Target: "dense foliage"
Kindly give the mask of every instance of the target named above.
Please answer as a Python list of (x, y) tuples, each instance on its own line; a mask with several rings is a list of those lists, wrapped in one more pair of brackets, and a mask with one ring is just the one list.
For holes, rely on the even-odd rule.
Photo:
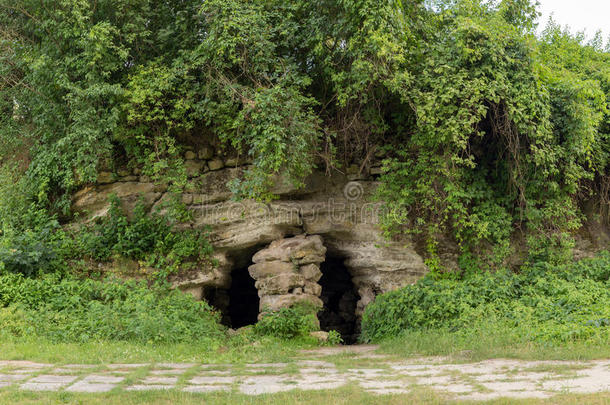
[(48, 275), (37, 279), (25, 278), (20, 275), (9, 274), (0, 276), (0, 337), (11, 337), (31, 338), (40, 337), (59, 342), (84, 342), (92, 340), (112, 340), (154, 343), (189, 342), (219, 340), (225, 336), (219, 321), (219, 316), (203, 301), (196, 301), (190, 296), (180, 292), (161, 289), (150, 289), (144, 284), (135, 282), (79, 280), (70, 278), (61, 279), (55, 275)]
[(4, 229), (33, 229), (22, 220), (28, 210), (48, 210), (50, 214), (69, 215), (71, 191), (95, 180), (100, 167), (125, 158), (155, 179), (164, 178), (176, 190), (184, 185), (185, 173), (179, 153), (182, 139), (217, 140), (254, 160), (253, 168), (232, 185), (238, 196), (270, 198), (269, 188), (276, 173), (285, 173), (298, 185), (316, 165), (325, 164), (340, 170), (353, 163), (365, 167), (379, 150), (386, 149), (385, 170), (378, 196), (390, 206), (384, 224), (389, 233), (408, 232), (421, 235), (433, 265), (440, 237), (451, 236), (465, 252), (484, 246), (498, 263), (510, 254), (510, 239), (517, 233), (524, 236), (532, 260), (564, 260), (572, 244), (571, 234), (582, 225), (583, 207), (607, 220), (609, 199), (610, 56), (599, 36), (590, 42), (551, 23), (540, 37), (534, 36), (537, 14), (531, 0), (417, 0), (380, 2), (372, 0), (257, 1), (231, 0), (190, 1), (128, 0), (71, 1), (0, 0), (0, 154), (3, 168), (0, 218)]
[(277, 311), (267, 311), (263, 312), (261, 319), (257, 322), (254, 329), (256, 333), (262, 335), (273, 336), (284, 339), (294, 338), (300, 336), (306, 336), (308, 333), (319, 329), (319, 324), (316, 316), (317, 308), (303, 304), (296, 304), (290, 307), (282, 308)]
[(597, 340), (608, 343), (610, 339), (610, 253), (604, 253), (599, 257), (568, 265), (556, 266), (540, 264), (524, 269), (519, 273), (504, 271), (493, 274), (488, 272), (470, 275), (463, 280), (436, 280), (428, 276), (414, 285), (379, 296), (366, 308), (362, 324), (362, 340), (374, 341), (397, 336), (405, 332), (417, 330), (444, 330), (450, 333), (475, 334), (481, 325), (495, 325), (518, 334), (524, 342), (536, 342), (548, 344), (576, 341)]
[(44, 212), (39, 212), (39, 217), (29, 221), (33, 227), (20, 232), (9, 228), (0, 237), (0, 272), (19, 273), (28, 276), (35, 276), (39, 274), (75, 272), (80, 268), (86, 270), (86, 262), (92, 260), (98, 263), (109, 262), (113, 259), (127, 258), (138, 261), (141, 268), (154, 270), (138, 274), (156, 281), (165, 282), (170, 275), (197, 265), (202, 266), (213, 264), (211, 258), (212, 249), (205, 231), (189, 229), (177, 230), (167, 216), (155, 211), (149, 213), (146, 204), (141, 199), (135, 206), (129, 219), (116, 196), (112, 196), (108, 213), (89, 224), (82, 224), (71, 229), (62, 229), (56, 220), (48, 218)]
[[(133, 213), (124, 213), (115, 199), (107, 216), (90, 225), (72, 226), (71, 195), (79, 188), (95, 182), (101, 170), (125, 164), (178, 192), (187, 183), (181, 150), (185, 143), (218, 143), (252, 159), (251, 169), (230, 185), (237, 197), (270, 199), (274, 176), (282, 172), (298, 186), (319, 165), (341, 171), (352, 164), (364, 168), (383, 155), (383, 171), (376, 197), (388, 205), (382, 224), (389, 235), (414, 233), (425, 248), (433, 274), (415, 285), (380, 297), (364, 314), (363, 339), (376, 340), (413, 329), (438, 328), (460, 332), (481, 319), (498, 321), (524, 333), (524, 340), (551, 342), (609, 336), (608, 256), (574, 265), (559, 264), (569, 259), (574, 235), (586, 219), (610, 222), (610, 47), (597, 35), (591, 42), (550, 22), (542, 34), (535, 36), (537, 12), (532, 0), (205, 0), (56, 0), (0, 0), (0, 334), (42, 336), (57, 340), (109, 339), (164, 342), (212, 338), (219, 333), (216, 315), (206, 306), (176, 292), (149, 290), (136, 283), (80, 281), (65, 276), (91, 259), (102, 262), (125, 256), (155, 270), (158, 281), (191, 263), (204, 264), (212, 253), (204, 233), (178, 230), (177, 223), (139, 203)], [(526, 248), (530, 259), (521, 272), (469, 273), (464, 280), (439, 278), (438, 243), (448, 238), (459, 246), (461, 268), (502, 269), (516, 246)], [(304, 335), (315, 327), (313, 315), (296, 307), (265, 315), (254, 329), (257, 334), (290, 337)]]
[(157, 212), (148, 213), (147, 207), (144, 201), (140, 200), (134, 207), (131, 219), (127, 217), (121, 206), (121, 201), (113, 195), (107, 216), (97, 218), (97, 223), (78, 231), (78, 250), (74, 257), (87, 257), (100, 261), (107, 261), (114, 257), (122, 257), (138, 260), (142, 265), (152, 268), (158, 271), (153, 276), (160, 281), (164, 281), (170, 275), (197, 265), (204, 266), (211, 264), (210, 256), (213, 251), (205, 232), (191, 229), (175, 230), (167, 217)]

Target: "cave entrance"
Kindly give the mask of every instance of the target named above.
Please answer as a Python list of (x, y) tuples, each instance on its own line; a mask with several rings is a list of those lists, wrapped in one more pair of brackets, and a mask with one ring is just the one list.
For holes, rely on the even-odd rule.
[(318, 283), (322, 286), (321, 298), (324, 304), (323, 308), (318, 314), (321, 329), (325, 331), (335, 330), (339, 332), (345, 344), (355, 344), (360, 332), (360, 320), (356, 313), (357, 303), (360, 298), (352, 281), (352, 277), (344, 263), (344, 259), (339, 257), (327, 257), (326, 261), (320, 265), (322, 276)]
[(258, 292), (255, 286), (255, 281), (248, 272), (248, 267), (234, 270), (231, 275), (232, 279), (231, 286), (228, 291), (229, 304), (228, 307), (228, 315), (231, 327), (235, 329), (249, 325), (254, 325), (257, 321), (259, 310), (259, 299)]
[(241, 267), (231, 271), (231, 284), (228, 289), (218, 288), (209, 289), (204, 291), (204, 296), (207, 302), (222, 313), (222, 317), (221, 322), (226, 326), (235, 329), (254, 324), (257, 322), (259, 311), (259, 299), (258, 292), (255, 286), (255, 280), (249, 275), (247, 267)]

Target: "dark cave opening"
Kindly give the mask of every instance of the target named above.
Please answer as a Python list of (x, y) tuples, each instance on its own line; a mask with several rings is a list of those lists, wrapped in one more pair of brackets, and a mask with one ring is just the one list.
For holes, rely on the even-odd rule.
[(352, 344), (356, 343), (360, 332), (360, 319), (356, 315), (357, 302), (360, 298), (352, 281), (352, 277), (344, 263), (344, 259), (337, 257), (327, 257), (326, 261), (320, 265), (322, 276), (318, 283), (322, 286), (321, 298), (324, 304), (323, 308), (318, 314), (321, 330), (326, 331), (335, 330), (339, 332), (345, 344)]
[(259, 312), (259, 299), (258, 292), (255, 286), (255, 281), (250, 275), (247, 268), (242, 268), (233, 271), (231, 275), (232, 279), (231, 287), (228, 291), (229, 298), (228, 313), (230, 320), (231, 328), (236, 329), (244, 326), (256, 324)]
[(205, 299), (214, 307), (222, 313), (222, 323), (227, 326), (236, 329), (246, 326), (256, 324), (259, 312), (259, 299), (258, 292), (255, 286), (255, 281), (248, 272), (248, 267), (233, 270), (231, 274), (231, 285), (229, 289), (222, 289), (216, 288), (205, 291)]

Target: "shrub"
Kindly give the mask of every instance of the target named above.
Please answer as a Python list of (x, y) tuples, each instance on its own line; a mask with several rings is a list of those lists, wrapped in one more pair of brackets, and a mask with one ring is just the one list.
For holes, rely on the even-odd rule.
[(52, 247), (45, 240), (41, 240), (41, 235), (31, 231), (27, 231), (19, 235), (12, 235), (3, 237), (0, 242), (0, 267), (9, 272), (20, 273), (29, 276), (34, 276), (40, 271), (44, 272), (49, 270), (53, 267), (53, 263), (57, 257)]
[(17, 273), (32, 277), (40, 273), (51, 272), (61, 270), (65, 267), (64, 259), (68, 253), (71, 238), (63, 231), (55, 217), (48, 216), (46, 210), (40, 210), (34, 204), (25, 208), (20, 219), (21, 223), (17, 226), (4, 223), (4, 229), (0, 228), (0, 269), (8, 272)]
[(286, 339), (307, 335), (308, 333), (318, 329), (319, 325), (316, 316), (316, 308), (309, 305), (301, 304), (296, 304), (287, 308), (282, 308), (277, 311), (265, 311), (255, 326), (255, 332), (261, 335), (273, 336)]
[(223, 337), (223, 328), (219, 323), (219, 316), (205, 301), (197, 301), (182, 292), (159, 287), (151, 289), (141, 282), (130, 282), (62, 279), (55, 275), (48, 275), (38, 279), (31, 279), (15, 274), (0, 275), (0, 330), (16, 336), (24, 335), (45, 337), (51, 340), (64, 342), (68, 341), (111, 340), (146, 342), (187, 342), (215, 339)]
[(400, 335), (404, 330), (445, 329), (452, 332), (474, 330), (476, 325), (491, 319), (501, 320), (511, 325), (527, 340), (533, 341), (554, 342), (587, 339), (596, 335), (609, 333), (610, 305), (610, 254), (604, 253), (598, 257), (563, 266), (552, 266), (548, 264), (539, 264), (525, 268), (518, 274), (505, 271), (494, 273), (482, 273), (470, 275), (463, 280), (437, 280), (427, 276), (414, 285), (381, 295), (367, 307), (363, 317), (361, 339), (365, 341), (375, 341)]
[(167, 216), (154, 212), (148, 212), (144, 201), (140, 200), (135, 206), (132, 219), (128, 219), (121, 207), (120, 200), (115, 196), (111, 196), (108, 215), (98, 219), (97, 223), (81, 231), (79, 235), (82, 241), (75, 256), (80, 257), (90, 257), (96, 260), (106, 261), (115, 256), (119, 256), (141, 261), (147, 266), (158, 270), (156, 276), (158, 281), (164, 281), (169, 274), (175, 273), (187, 266), (191, 262), (203, 262), (208, 260), (212, 252), (212, 247), (208, 240), (206, 231), (189, 229), (177, 232)]
[(328, 338), (326, 342), (327, 345), (332, 346), (340, 345), (343, 341), (339, 332), (335, 330), (330, 330), (328, 333)]

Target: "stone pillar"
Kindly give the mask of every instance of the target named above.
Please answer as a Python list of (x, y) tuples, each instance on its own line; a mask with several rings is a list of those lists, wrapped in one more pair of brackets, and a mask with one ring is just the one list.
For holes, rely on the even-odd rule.
[(254, 264), (249, 267), (249, 273), (256, 281), (255, 285), (258, 290), (260, 301), (259, 312), (269, 310), (273, 311), (284, 307), (288, 307), (298, 302), (309, 302), (321, 308), (323, 304), (319, 297), (321, 293), (321, 286), (317, 283), (322, 275), (319, 266), (325, 259), (326, 249), (323, 244), (322, 238), (318, 235), (308, 236), (301, 235), (290, 238), (282, 239), (272, 242), (269, 247), (256, 253), (253, 258)]

